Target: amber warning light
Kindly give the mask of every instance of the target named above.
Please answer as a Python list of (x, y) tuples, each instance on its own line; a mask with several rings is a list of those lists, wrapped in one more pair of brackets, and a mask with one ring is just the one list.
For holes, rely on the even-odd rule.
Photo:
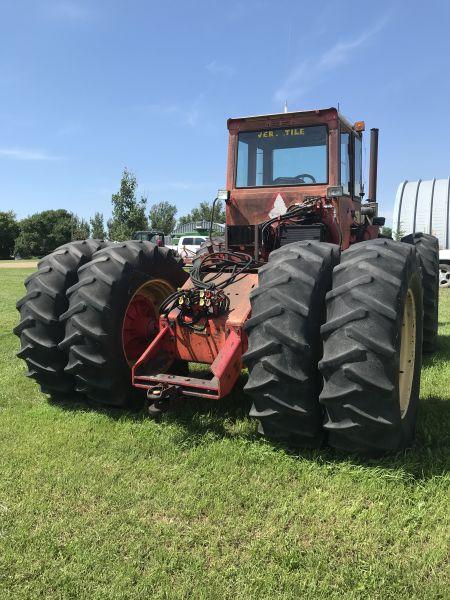
[(354, 127), (355, 131), (360, 132), (365, 131), (365, 122), (363, 121), (357, 121), (354, 123)]

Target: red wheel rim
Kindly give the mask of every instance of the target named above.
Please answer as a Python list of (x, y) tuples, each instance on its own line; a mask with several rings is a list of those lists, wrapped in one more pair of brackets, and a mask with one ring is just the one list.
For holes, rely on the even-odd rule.
[(150, 280), (144, 284), (135, 292), (130, 301), (125, 312), (122, 329), (122, 342), (124, 355), (127, 361), (130, 366), (135, 363), (158, 333), (159, 329), (159, 307), (164, 299), (174, 291), (168, 282), (161, 280)]
[(159, 328), (158, 319), (155, 308), (151, 299), (142, 294), (136, 294), (129, 304), (125, 315), (123, 327), (123, 342), (125, 355), (128, 361), (136, 361), (142, 354), (150, 342), (156, 335)]

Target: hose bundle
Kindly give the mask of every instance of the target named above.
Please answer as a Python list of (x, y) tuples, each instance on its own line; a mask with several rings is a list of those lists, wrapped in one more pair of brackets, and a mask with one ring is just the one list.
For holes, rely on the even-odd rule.
[[(239, 276), (251, 267), (253, 260), (250, 255), (243, 253), (224, 250), (224, 251), (208, 253), (196, 262), (191, 270), (190, 277), (194, 285), (192, 288), (184, 290), (181, 289), (170, 295), (162, 304), (160, 308), (160, 313), (166, 315), (175, 308), (180, 309), (176, 319), (180, 325), (196, 331), (203, 331), (206, 326), (207, 319), (225, 313), (229, 308), (229, 298), (224, 291), (226, 287), (233, 283)], [(202, 325), (196, 325), (201, 321)]]

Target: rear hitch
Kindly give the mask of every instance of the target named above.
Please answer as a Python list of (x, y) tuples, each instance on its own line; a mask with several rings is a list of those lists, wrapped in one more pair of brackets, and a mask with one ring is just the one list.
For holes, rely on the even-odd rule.
[(148, 408), (147, 410), (149, 415), (154, 418), (159, 416), (171, 409), (173, 403), (180, 395), (178, 386), (172, 385), (158, 384), (148, 389), (147, 394), (147, 398), (149, 402)]

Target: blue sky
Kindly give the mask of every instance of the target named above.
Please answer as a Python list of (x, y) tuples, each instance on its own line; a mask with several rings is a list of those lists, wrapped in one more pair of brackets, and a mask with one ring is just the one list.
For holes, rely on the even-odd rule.
[(367, 128), (380, 127), (379, 199), (385, 215), (391, 217), (396, 187), (401, 180), (450, 176), (450, 120), (446, 114), (450, 105), (450, 3), (445, 1), (411, 2), (317, 1), (170, 1), (0, 0), (0, 210), (14, 209), (19, 217), (49, 208), (66, 208), (88, 218), (97, 210), (109, 215), (111, 194), (116, 191), (124, 166), (136, 172), (141, 191), (149, 196), (149, 203), (166, 200), (176, 203), (181, 216), (202, 200), (212, 199), (225, 180), (228, 117), (280, 111), (287, 97), (290, 111), (340, 105), (341, 111), (352, 120), (365, 119)]

